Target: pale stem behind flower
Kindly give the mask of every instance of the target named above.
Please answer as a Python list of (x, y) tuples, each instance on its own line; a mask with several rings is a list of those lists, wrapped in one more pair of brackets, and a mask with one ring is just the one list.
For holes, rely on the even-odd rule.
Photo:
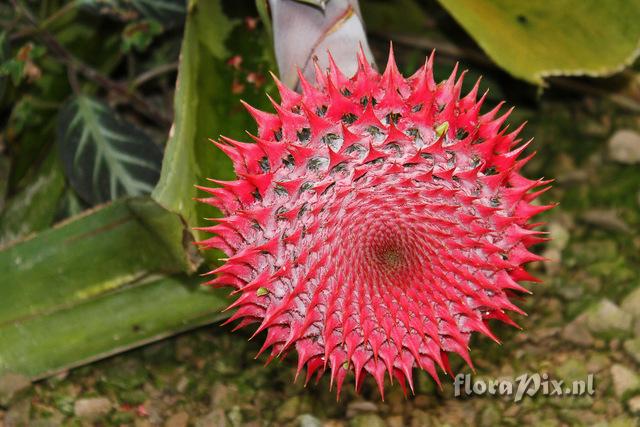
[(290, 0), (269, 0), (273, 24), (275, 49), (281, 80), (290, 87), (298, 88), (297, 68), (301, 69), (305, 77), (314, 82), (314, 57), (318, 58), (320, 67), (324, 69), (329, 65), (327, 51), (329, 51), (340, 69), (349, 77), (356, 73), (357, 67), (356, 54), (361, 46), (370, 62), (374, 65), (374, 59), (368, 44), (362, 18), (357, 0), (332, 0), (327, 3), (324, 11), (316, 7)]

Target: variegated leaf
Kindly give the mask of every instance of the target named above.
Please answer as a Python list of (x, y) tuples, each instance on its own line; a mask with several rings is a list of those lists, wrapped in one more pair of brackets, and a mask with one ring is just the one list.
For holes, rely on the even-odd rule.
[(93, 98), (86, 96), (79, 96), (67, 102), (59, 113), (57, 131), (57, 144), (65, 172), (71, 184), (80, 196), (89, 203), (96, 204), (124, 196), (134, 196), (148, 194), (152, 191), (158, 179), (163, 153), (144, 131), (118, 117), (109, 106)]

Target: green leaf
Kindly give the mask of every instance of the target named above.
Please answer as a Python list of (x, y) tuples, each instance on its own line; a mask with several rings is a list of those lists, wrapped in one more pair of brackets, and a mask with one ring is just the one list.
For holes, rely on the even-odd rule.
[[(189, 10), (188, 23), (190, 22), (192, 26), (190, 34), (194, 34), (190, 38), (193, 43), (196, 39), (201, 43), (206, 50), (204, 55), (211, 55), (216, 58), (223, 58), (228, 55), (228, 51), (225, 45), (226, 40), (235, 25), (223, 12), (222, 5), (220, 0), (207, 0), (203, 1), (195, 0), (191, 0), (189, 4)], [(185, 28), (185, 40), (188, 32)], [(185, 41), (183, 38), (183, 50)]]
[[(13, 84), (15, 87), (19, 86), (25, 76), (25, 68), (27, 63), (42, 56), (45, 51), (44, 47), (35, 45), (31, 42), (25, 43), (16, 53), (14, 58), (6, 59), (8, 52), (8, 42), (4, 34), (0, 34), (0, 77), (5, 77), (10, 76)], [(0, 84), (4, 84), (2, 81)]]
[[(273, 39), (273, 31), (271, 19), (269, 12), (268, 0), (256, 0), (256, 8), (259, 16), (265, 28), (265, 32), (267, 37), (271, 40)], [(269, 43), (270, 45), (273, 43)]]
[[(198, 82), (202, 80), (202, 63), (211, 52), (198, 39), (197, 22), (192, 18), (194, 11), (187, 19), (174, 101), (174, 122), (165, 152), (160, 179), (152, 197), (169, 210), (179, 213), (191, 226), (198, 225), (197, 204), (192, 201), (198, 195), (194, 185), (206, 178), (204, 171), (207, 163), (219, 163), (218, 175), (231, 177), (231, 165), (226, 161), (221, 153), (215, 156), (213, 150), (205, 146), (205, 139), (213, 135), (205, 133), (198, 123), (198, 116), (204, 113), (206, 100), (204, 96), (216, 97)], [(209, 120), (214, 121), (216, 117), (215, 112)]]
[(98, 100), (85, 96), (79, 96), (67, 102), (59, 113), (57, 131), (57, 143), (63, 166), (72, 186), (85, 201), (95, 204), (125, 196), (136, 196), (150, 193), (158, 179), (162, 156), (161, 150), (142, 130), (118, 117), (113, 110)]
[(59, 307), (42, 315), (20, 319), (0, 325), (0, 375), (7, 372), (19, 373), (34, 380), (42, 378), (151, 342), (200, 326), (211, 323), (221, 318), (220, 310), (225, 306), (224, 296), (202, 287), (199, 280), (181, 275), (174, 276), (150, 278), (115, 292), (97, 294), (76, 305)]
[(177, 272), (194, 270), (197, 261), (186, 251), (191, 244), (177, 215), (168, 212), (149, 199), (122, 199), (59, 225), (31, 238), (0, 250), (0, 269), (3, 273), (0, 290), (0, 375), (6, 371), (18, 372), (37, 378), (213, 320), (224, 302), (224, 296), (200, 287), (201, 278), (189, 279)]
[(19, 86), (22, 81), (24, 73), (24, 62), (16, 59), (11, 59), (0, 64), (0, 76), (3, 80), (10, 76), (11, 81), (15, 87)]
[(241, 139), (245, 129), (254, 127), (248, 114), (239, 107), (238, 97), (231, 94), (232, 78), (230, 68), (224, 63), (226, 51), (224, 44), (233, 26), (223, 13), (219, 1), (193, 1), (190, 6), (185, 28), (174, 104), (175, 120), (165, 152), (161, 177), (152, 197), (169, 210), (179, 213), (190, 227), (204, 224), (201, 218), (216, 216), (215, 210), (209, 206), (193, 200), (203, 195), (193, 186), (197, 184), (206, 184), (206, 178), (233, 179), (234, 175), (231, 163), (225, 155), (207, 140), (223, 133)]
[[(164, 272), (171, 273), (194, 270), (192, 263), (187, 257), (182, 224), (176, 215), (168, 212), (149, 199), (123, 199), (68, 221), (64, 226), (46, 230), (34, 238), (9, 246), (0, 253), (0, 271), (4, 272), (0, 287), (3, 297), (0, 303), (0, 323), (10, 319), (31, 316), (50, 310), (52, 306), (74, 304), (93, 294), (120, 288), (153, 272)], [(51, 286), (51, 280), (55, 280), (55, 286)], [(19, 286), (20, 282), (29, 286)]]
[(275, 47), (273, 41), (274, 40), (273, 27), (269, 10), (268, 0), (256, 0), (255, 4), (258, 15), (264, 27), (264, 35), (263, 37), (266, 41), (266, 46), (264, 50), (264, 59), (269, 65), (270, 69), (277, 70), (277, 63), (275, 51)]
[(542, 86), (544, 77), (558, 75), (606, 76), (619, 71), (632, 63), (639, 53), (638, 45), (640, 38), (640, 2), (624, 0), (564, 0), (542, 1), (486, 0), (438, 0), (470, 34), (495, 62), (514, 76)]
[(149, 46), (155, 37), (163, 31), (162, 26), (156, 20), (142, 20), (128, 24), (124, 29), (122, 37), (122, 48), (123, 52), (130, 52), (134, 50), (141, 52), (145, 51)]
[(13, 241), (32, 233), (45, 229), (53, 223), (56, 213), (58, 204), (65, 187), (64, 177), (56, 156), (52, 152), (37, 171), (28, 179), (21, 191), (7, 201), (6, 207), (0, 216), (0, 245)]
[(202, 287), (200, 278), (190, 278), (178, 272), (193, 272), (200, 260), (190, 249), (193, 245), (181, 219), (147, 198), (120, 200), (84, 214), (28, 239), (0, 249), (0, 270), (3, 275), (0, 288), (0, 373), (17, 372), (36, 379), (213, 321), (218, 317), (226, 299), (218, 293)]

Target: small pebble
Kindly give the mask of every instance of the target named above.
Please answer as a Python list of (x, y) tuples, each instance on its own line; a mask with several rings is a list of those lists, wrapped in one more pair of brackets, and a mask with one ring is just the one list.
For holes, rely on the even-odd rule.
[(108, 414), (112, 409), (112, 403), (108, 398), (101, 397), (80, 399), (75, 402), (74, 407), (74, 412), (77, 417), (91, 419), (98, 418)]
[(31, 383), (28, 378), (22, 375), (13, 373), (7, 373), (0, 376), (0, 406), (6, 406), (18, 395), (23, 391), (30, 387)]
[(349, 403), (347, 407), (347, 418), (351, 418), (360, 413), (377, 412), (378, 410), (377, 406), (373, 403), (368, 401), (357, 400), (359, 401), (354, 401)]
[(627, 393), (640, 388), (640, 379), (634, 370), (626, 366), (619, 364), (614, 364), (611, 368), (611, 375), (613, 382), (613, 388), (615, 393), (618, 398), (623, 398)]
[(621, 129), (614, 133), (608, 142), (608, 151), (611, 159), (617, 162), (625, 164), (633, 164), (640, 163), (640, 134), (635, 131), (627, 129)]

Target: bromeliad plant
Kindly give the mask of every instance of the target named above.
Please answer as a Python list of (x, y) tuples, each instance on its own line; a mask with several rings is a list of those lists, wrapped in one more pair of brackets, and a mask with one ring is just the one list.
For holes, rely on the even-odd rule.
[(202, 228), (214, 236), (199, 243), (203, 248), (223, 250), (227, 257), (225, 264), (212, 271), (211, 286), (232, 286), (237, 299), (228, 307), (237, 309), (228, 322), (239, 320), (238, 328), (257, 323), (255, 334), (267, 331), (261, 352), (269, 350), (270, 360), (296, 350), (298, 375), (305, 366), (307, 379), (328, 370), (339, 394), (347, 373), (353, 371), (357, 390), (366, 374), (373, 376), (383, 396), (385, 375), (413, 389), (412, 370), (417, 367), (425, 370), (439, 383), (436, 367), (450, 373), (448, 353), (456, 353), (472, 366), (468, 348), (471, 333), (478, 332), (498, 341), (486, 323), (492, 318), (516, 326), (506, 312), (524, 313), (509, 300), (514, 293), (529, 292), (517, 282), (536, 280), (523, 269), (524, 263), (543, 259), (527, 249), (543, 239), (528, 220), (551, 207), (532, 204), (549, 181), (527, 179), (519, 172), (531, 156), (520, 158), (527, 145), (517, 138), (522, 126), (510, 132), (503, 125), (510, 111), (498, 116), (501, 104), (485, 114), (479, 113), (486, 96), (478, 97), (478, 82), (467, 95), (460, 95), (464, 73), (457, 75), (457, 66), (447, 80), (436, 85), (433, 76), (433, 55), (412, 77), (404, 78), (397, 69), (392, 50), (383, 75), (373, 70), (361, 50), (356, 74), (348, 79), (330, 57), (328, 74), (316, 66), (316, 87), (300, 75), (301, 95), (276, 80), (282, 101), (272, 101), (275, 115), (245, 105), (259, 126), (253, 144), (225, 138), (215, 144), (231, 158), (238, 179), (226, 182), (212, 179), (219, 187), (199, 187), (213, 196), (202, 200), (225, 213), (213, 226)]
[[(190, 244), (192, 226), (203, 225), (214, 209), (193, 199), (205, 176), (228, 180), (234, 174), (222, 151), (206, 157), (206, 138), (216, 132), (230, 134), (250, 126), (236, 107), (239, 95), (259, 106), (263, 70), (276, 68), (270, 61), (274, 52), (281, 81), (298, 89), (297, 64), (309, 80), (314, 73), (313, 56), (330, 49), (343, 74), (352, 76), (358, 67), (353, 55), (359, 40), (370, 63), (363, 22), (373, 34), (411, 42), (421, 38), (440, 5), (453, 16), (495, 63), (514, 76), (539, 85), (547, 75), (608, 75), (631, 63), (638, 53), (640, 5), (624, 0), (604, 2), (506, 2), (498, 0), (441, 0), (429, 6), (409, 0), (389, 18), (389, 2), (367, 2), (360, 7), (357, 0), (256, 0), (255, 10), (251, 2), (204, 0), (38, 2), (15, 0), (0, 3), (0, 296), (0, 375), (15, 371), (35, 380), (215, 320), (225, 297), (198, 286), (191, 276), (202, 260)], [(295, 350), (310, 373), (328, 370), (339, 387), (348, 371), (356, 373), (358, 385), (368, 371), (381, 383), (386, 372), (406, 381), (414, 367), (447, 369), (447, 353), (466, 354), (469, 335), (474, 330), (490, 335), (485, 320), (496, 317), (508, 322), (509, 296), (518, 290), (517, 280), (528, 278), (521, 265), (532, 257), (526, 248), (538, 239), (527, 219), (543, 207), (531, 206), (539, 182), (521, 178), (516, 135), (503, 130), (496, 111), (481, 115), (474, 91), (459, 98), (461, 80), (455, 77), (435, 86), (429, 66), (405, 80), (393, 65), (380, 77), (362, 58), (355, 79), (344, 78), (335, 67), (328, 76), (321, 72), (315, 87), (302, 80), (302, 95), (279, 86), (283, 95), (275, 115), (251, 110), (261, 125), (256, 143), (221, 142), (237, 167), (238, 179), (215, 190), (213, 204), (221, 206), (226, 214), (205, 247), (222, 247), (230, 258), (215, 280), (235, 287), (240, 324), (260, 323), (273, 357)], [(172, 118), (165, 104), (175, 69), (179, 68)], [(567, 9), (575, 25), (566, 26)], [(161, 144), (172, 122), (168, 142)], [(52, 229), (55, 220), (70, 219)]]

